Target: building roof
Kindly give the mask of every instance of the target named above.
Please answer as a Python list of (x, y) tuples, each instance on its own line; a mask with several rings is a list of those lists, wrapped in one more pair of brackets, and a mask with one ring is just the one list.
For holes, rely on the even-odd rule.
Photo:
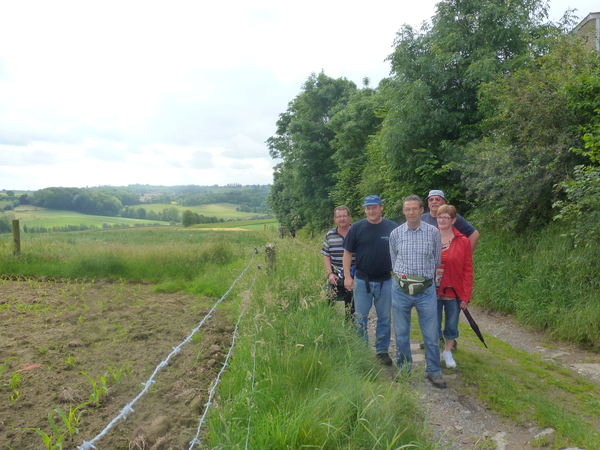
[(600, 50), (600, 12), (591, 12), (573, 29), (574, 33), (582, 38), (587, 40), (587, 45), (591, 48), (595, 48), (596, 50)]

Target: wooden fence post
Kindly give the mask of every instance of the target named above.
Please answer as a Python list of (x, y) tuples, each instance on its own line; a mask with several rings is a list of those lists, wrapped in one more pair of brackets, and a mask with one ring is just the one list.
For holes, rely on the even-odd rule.
[(276, 270), (276, 259), (275, 244), (269, 243), (267, 245), (266, 243), (265, 253), (266, 257), (267, 271), (268, 273)]
[(19, 220), (12, 220), (12, 231), (13, 235), (14, 249), (13, 254), (15, 255), (19, 255), (20, 253), (20, 231)]

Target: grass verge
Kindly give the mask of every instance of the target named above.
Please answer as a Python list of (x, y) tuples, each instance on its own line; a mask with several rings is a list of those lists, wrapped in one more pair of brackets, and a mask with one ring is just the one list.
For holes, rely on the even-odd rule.
[(484, 335), (490, 350), (484, 348), (467, 326), (461, 323), (460, 347), (456, 352), (456, 358), (459, 363), (458, 373), (462, 382), (458, 395), (469, 395), (478, 397), (491, 409), (517, 422), (535, 424), (542, 428), (549, 427), (557, 430), (550, 439), (551, 448), (558, 449), (574, 445), (591, 450), (600, 449), (600, 389), (598, 385), (547, 359), (538, 354), (532, 354), (515, 349), (508, 344), (491, 336)]
[(235, 347), (235, 357), (221, 386), (218, 406), (211, 411), (206, 445), (211, 448), (248, 448), (275, 449), (288, 448), (359, 449), (436, 448), (427, 439), (424, 415), (419, 408), (414, 391), (405, 383), (391, 383), (378, 375), (379, 366), (370, 350), (341, 312), (330, 307), (323, 295), (322, 260), (318, 257), (319, 243), (285, 239), (276, 241), (277, 268), (258, 278), (246, 310), (241, 331), (243, 336)]
[(496, 310), (513, 314), (522, 322), (545, 330), (558, 339), (594, 347), (600, 349), (600, 266), (594, 262), (600, 259), (600, 246), (575, 247), (570, 238), (560, 235), (565, 231), (557, 226), (551, 226), (538, 235), (508, 238), (500, 235), (486, 234), (474, 255), (476, 269), (474, 294), (477, 304)]

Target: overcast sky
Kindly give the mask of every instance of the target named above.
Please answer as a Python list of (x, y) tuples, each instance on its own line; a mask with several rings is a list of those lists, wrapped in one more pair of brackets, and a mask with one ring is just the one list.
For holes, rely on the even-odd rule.
[[(51, 186), (79, 187), (105, 185), (152, 184), (167, 185), (270, 184), (273, 165), (264, 141), (275, 133), (276, 121), (311, 73), (322, 71), (334, 78), (344, 76), (360, 86), (367, 75), (374, 86), (389, 73), (389, 64), (383, 60), (391, 53), (395, 34), (405, 22), (416, 27), (434, 15), (436, 0), (351, 2), (347, 0), (235, 0), (219, 2), (198, 1), (54, 1), (0, 0), (0, 189), (33, 190)], [(551, 0), (551, 19), (557, 20), (568, 7), (575, 8), (580, 19), (600, 8), (596, 0)]]

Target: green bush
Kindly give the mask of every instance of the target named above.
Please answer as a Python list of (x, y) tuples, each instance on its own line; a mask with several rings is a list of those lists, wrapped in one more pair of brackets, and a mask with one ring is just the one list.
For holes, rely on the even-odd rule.
[(540, 233), (517, 237), (483, 232), (483, 236), (475, 254), (475, 276), (474, 299), (478, 304), (499, 311), (513, 313), (523, 322), (548, 331), (555, 337), (573, 342), (600, 347), (600, 267), (589, 262), (600, 259), (600, 250), (598, 246), (575, 247), (571, 237), (565, 236), (570, 226), (563, 223), (557, 223)]

